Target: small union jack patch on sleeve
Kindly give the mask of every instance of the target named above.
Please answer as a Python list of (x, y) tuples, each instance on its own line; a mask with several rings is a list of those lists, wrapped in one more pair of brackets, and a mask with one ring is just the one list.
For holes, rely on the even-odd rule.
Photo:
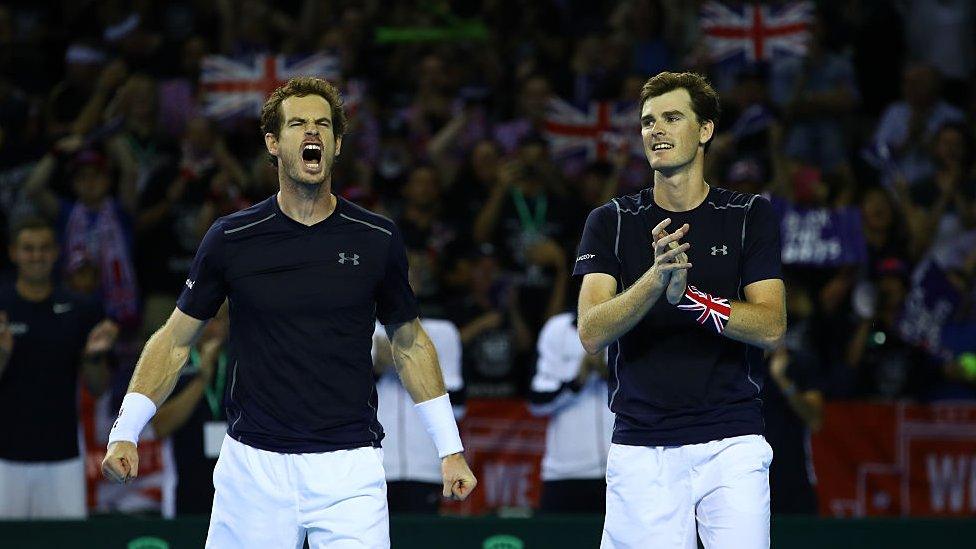
[(722, 334), (731, 314), (731, 307), (728, 299), (713, 296), (707, 292), (703, 292), (692, 285), (687, 285), (683, 300), (677, 305), (678, 309), (688, 311), (697, 314), (697, 322), (705, 327), (710, 320), (717, 333)]

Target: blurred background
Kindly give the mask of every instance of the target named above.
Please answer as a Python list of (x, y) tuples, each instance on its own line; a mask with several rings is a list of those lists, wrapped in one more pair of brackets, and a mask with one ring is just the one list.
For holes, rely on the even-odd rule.
[[(52, 467), (83, 494), (83, 507), (58, 505), (49, 489), (0, 475), (0, 499), (20, 489), (31, 503), (0, 506), (2, 540), (39, 540), (61, 532), (77, 546), (125, 546), (84, 542), (102, 523), (137, 540), (142, 529), (154, 532), (141, 547), (187, 546), (166, 536), (202, 541), (212, 494), (210, 479), (216, 451), (201, 434), (221, 420), (226, 318), (210, 324), (172, 397), (143, 435), (139, 480), (121, 487), (103, 482), (98, 470), (110, 426), (143, 343), (171, 313), (200, 239), (214, 220), (277, 192), (277, 173), (268, 160), (256, 118), (267, 94), (295, 74), (321, 75), (340, 86), (351, 121), (333, 176), (334, 192), (395, 220), (403, 232), (422, 317), (439, 321), (458, 352), (442, 359), (469, 458), (481, 483), (472, 501), (453, 505), (430, 499), (430, 480), (413, 461), (405, 416), (377, 334), (376, 371), (385, 430), (395, 546), (466, 547), (565, 547), (599, 539), (603, 469), (612, 418), (606, 410), (605, 361), (584, 355), (571, 336), (578, 283), (569, 277), (583, 223), (591, 208), (649, 185), (652, 175), (642, 154), (636, 100), (643, 81), (662, 70), (692, 70), (707, 74), (723, 99), (723, 115), (705, 163), (708, 184), (768, 196), (780, 217), (789, 318), (787, 343), (769, 356), (763, 391), (768, 439), (776, 451), (771, 474), (774, 544), (812, 543), (809, 532), (841, 532), (856, 547), (861, 525), (875, 524), (903, 542), (916, 531), (947, 535), (976, 515), (976, 6), (971, 0), (718, 1), (628, 0), (615, 2), (509, 1), (176, 0), (11, 2), (0, 5), (0, 230), (9, 246), (0, 256), (0, 307), (9, 318), (0, 337), (0, 464)], [(416, 541), (423, 531), (480, 531), (477, 543)], [(39, 530), (27, 520), (88, 519)], [(458, 522), (435, 515), (479, 516)], [(559, 513), (577, 513), (582, 519), (561, 521)], [(557, 544), (558, 532), (576, 537)]]

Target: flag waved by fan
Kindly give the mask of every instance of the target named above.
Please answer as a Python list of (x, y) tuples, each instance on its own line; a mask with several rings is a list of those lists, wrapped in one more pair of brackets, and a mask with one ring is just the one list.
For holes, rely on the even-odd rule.
[(635, 138), (640, 134), (639, 114), (636, 103), (628, 101), (603, 101), (590, 103), (588, 110), (584, 111), (559, 98), (553, 98), (548, 102), (545, 123), (545, 135), (550, 145), (550, 151), (553, 158), (560, 159), (584, 154), (588, 160), (607, 160), (614, 149), (626, 147), (632, 155), (641, 156), (643, 152), (640, 139)]
[(292, 77), (301, 76), (315, 76), (335, 81), (341, 76), (339, 58), (329, 53), (321, 52), (304, 56), (269, 55), (264, 54), (236, 57), (214, 55), (204, 57), (201, 64), (200, 88), (203, 93), (203, 111), (206, 116), (217, 119), (226, 119), (240, 116), (249, 117), (258, 117), (264, 103), (271, 92)]
[(809, 1), (790, 1), (776, 4), (757, 2), (732, 5), (725, 2), (711, 0), (703, 3), (700, 12), (700, 24), (710, 59), (714, 63), (731, 63), (744, 65), (771, 62), (785, 56), (802, 56), (806, 53), (815, 16), (814, 3)]

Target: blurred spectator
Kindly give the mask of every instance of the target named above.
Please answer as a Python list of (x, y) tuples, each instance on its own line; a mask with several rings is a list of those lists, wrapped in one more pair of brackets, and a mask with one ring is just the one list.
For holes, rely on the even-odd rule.
[(908, 291), (908, 265), (894, 257), (879, 264), (876, 285), (854, 302), (853, 310), (859, 321), (848, 344), (847, 362), (854, 376), (854, 396), (890, 399), (909, 397), (918, 399), (927, 394), (941, 377), (932, 358), (928, 356), (919, 348), (903, 338), (898, 325)]
[[(891, 157), (899, 174), (911, 185), (931, 176), (934, 169), (929, 152), (939, 129), (945, 124), (962, 121), (964, 114), (941, 98), (940, 77), (936, 70), (927, 65), (913, 65), (905, 69), (902, 84), (902, 100), (887, 106), (878, 123), (873, 138), (873, 146), (885, 148), (886, 154)], [(890, 183), (891, 176), (886, 174), (886, 183)]]
[(0, 288), (0, 414), (7, 420), (0, 437), (0, 519), (77, 519), (86, 517), (84, 461), (79, 455), (77, 398), (79, 377), (95, 394), (102, 393), (108, 382), (107, 354), (112, 348), (119, 329), (112, 321), (106, 320), (100, 306), (86, 298), (55, 286), (52, 274), (59, 252), (54, 229), (44, 219), (24, 219), (12, 232), (10, 245), (12, 259), (17, 267), (17, 280)]
[(241, 207), (239, 185), (248, 177), (206, 118), (195, 118), (188, 121), (182, 141), (179, 163), (166, 164), (153, 173), (139, 199), (139, 208), (136, 220), (136, 263), (144, 295), (143, 330), (147, 336), (161, 326), (174, 307), (200, 241), (216, 217), (229, 214)]
[(548, 79), (540, 75), (533, 75), (525, 79), (521, 86), (517, 101), (516, 117), (495, 126), (494, 131), (494, 139), (502, 148), (505, 153), (514, 152), (520, 144), (529, 136), (535, 134), (540, 134), (544, 129), (545, 116), (548, 103), (553, 96), (551, 85)]
[(530, 408), (533, 414), (550, 416), (546, 437), (546, 449), (541, 466), (542, 490), (539, 511), (545, 513), (586, 513), (601, 514), (605, 513), (606, 463), (613, 429), (614, 415), (608, 408), (608, 396), (606, 351), (595, 355), (586, 354), (579, 339), (575, 312), (563, 312), (547, 320), (540, 333), (537, 345), (538, 361), (531, 385)]
[[(69, 136), (58, 141), (54, 150), (41, 159), (25, 185), (25, 193), (48, 219), (56, 219), (59, 237), (68, 258), (87, 257), (98, 266), (100, 277), (100, 293), (108, 316), (126, 325), (132, 325), (138, 321), (138, 289), (135, 270), (132, 261), (132, 248), (133, 240), (131, 220), (135, 195), (131, 180), (123, 179), (119, 181), (118, 198), (111, 195), (113, 181), (108, 159), (97, 149), (80, 149), (84, 144), (80, 136)], [(58, 197), (47, 184), (59, 163), (59, 156), (68, 156), (73, 191), (76, 197), (73, 201)]]
[(416, 297), (424, 309), (424, 316), (444, 317), (446, 290), (442, 286), (441, 274), (451, 259), (452, 244), (455, 239), (455, 229), (444, 222), (440, 185), (435, 170), (428, 166), (419, 166), (412, 171), (402, 191), (404, 200), (402, 210), (396, 221), (402, 233), (407, 252), (410, 257), (411, 275), (416, 277), (413, 285)]
[(932, 155), (935, 170), (932, 175), (921, 180), (911, 187), (902, 179), (897, 182), (911, 221), (918, 225), (919, 242), (918, 247), (934, 257), (944, 268), (955, 268), (961, 266), (966, 251), (976, 248), (976, 174), (974, 170), (976, 157), (971, 129), (961, 124), (947, 124), (938, 130), (934, 139)]
[(208, 53), (208, 45), (203, 37), (193, 36), (183, 42), (178, 75), (159, 81), (157, 91), (159, 117), (161, 128), (171, 138), (175, 139), (181, 136), (188, 121), (200, 115), (200, 99), (197, 86), (200, 75), (202, 58)]
[(127, 79), (125, 83), (120, 89), (112, 105), (107, 108), (107, 115), (111, 118), (118, 116), (121, 121), (120, 131), (108, 142), (120, 163), (121, 179), (134, 179), (133, 183), (138, 192), (143, 192), (150, 177), (169, 163), (173, 162), (178, 153), (174, 142), (160, 129), (158, 109), (157, 86), (155, 79), (145, 74), (135, 74)]
[(523, 312), (532, 332), (537, 333), (546, 319), (563, 310), (569, 260), (566, 251), (572, 224), (566, 217), (573, 211), (564, 196), (566, 189), (558, 186), (559, 177), (548, 162), (545, 142), (530, 138), (520, 146), (518, 159), (510, 162), (500, 168), (497, 184), (492, 189), (487, 202), (474, 221), (473, 234), (476, 243), (493, 243), (501, 253), (504, 268), (520, 276), (520, 300)]
[(763, 388), (765, 431), (764, 435), (773, 449), (775, 458), (770, 468), (770, 484), (771, 510), (772, 514), (817, 514), (817, 505), (810, 449), (810, 434), (822, 426), (824, 402), (823, 381), (819, 359), (814, 346), (816, 341), (815, 326), (812, 321), (813, 305), (810, 293), (799, 283), (788, 280), (787, 313), (789, 323), (782, 347), (773, 352), (767, 360), (770, 380)]
[(937, 69), (945, 79), (945, 89), (947, 100), (960, 106), (965, 99), (968, 81), (976, 68), (976, 34), (972, 33), (976, 25), (976, 5), (970, 0), (902, 0), (896, 3), (904, 15), (906, 40), (911, 61), (929, 65)]
[(517, 288), (512, 287), (511, 282), (501, 277), (499, 259), (491, 244), (481, 244), (472, 254), (468, 276), (468, 290), (450, 308), (452, 319), (459, 329), (463, 348), (463, 376), (471, 396), (514, 396), (523, 386), (528, 369), (518, 359), (531, 348), (533, 336), (523, 318), (517, 299)]
[(786, 131), (784, 146), (787, 157), (833, 171), (847, 161), (848, 151), (845, 136), (845, 118), (853, 111), (858, 99), (853, 67), (844, 56), (830, 51), (825, 23), (821, 14), (815, 21), (805, 57), (785, 59), (773, 65), (770, 89), (771, 100), (781, 109)]

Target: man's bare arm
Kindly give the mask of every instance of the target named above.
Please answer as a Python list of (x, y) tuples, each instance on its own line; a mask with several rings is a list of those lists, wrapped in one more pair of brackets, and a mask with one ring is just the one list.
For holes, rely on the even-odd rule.
[(727, 337), (766, 349), (774, 349), (779, 346), (786, 329), (785, 287), (781, 279), (770, 279), (751, 283), (743, 289), (747, 301), (731, 301), (731, 315), (723, 333)]
[(477, 481), (463, 456), (461, 443), (453, 413), (447, 395), (435, 348), (418, 319), (387, 327), (394, 362), (404, 386), (416, 404), (416, 408), (440, 455), (443, 484), (442, 495), (458, 500), (464, 500), (477, 485)]
[(205, 323), (174, 308), (174, 311), (162, 328), (155, 332), (146, 344), (137, 364), (128, 388), (128, 392), (136, 392), (148, 396), (159, 407), (168, 398), (174, 387), (181, 369), (187, 361), (193, 342)]
[(422, 326), (418, 318), (408, 322), (387, 327), (387, 332), (391, 345), (391, 351), (397, 371), (406, 389), (415, 403), (422, 403), (447, 393), (439, 365), (435, 348)]

